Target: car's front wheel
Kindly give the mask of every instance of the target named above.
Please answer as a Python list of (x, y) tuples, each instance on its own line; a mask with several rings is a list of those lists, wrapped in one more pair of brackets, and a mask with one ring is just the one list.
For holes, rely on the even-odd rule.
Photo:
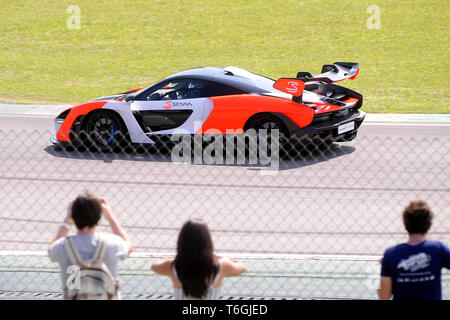
[(97, 111), (89, 114), (85, 120), (84, 130), (88, 144), (95, 149), (102, 152), (110, 152), (124, 147), (127, 140), (127, 130), (123, 122), (118, 115), (112, 112), (102, 111)]

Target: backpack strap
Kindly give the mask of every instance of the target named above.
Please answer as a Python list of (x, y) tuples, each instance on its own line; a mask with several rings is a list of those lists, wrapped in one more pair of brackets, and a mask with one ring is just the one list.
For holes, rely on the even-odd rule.
[(91, 261), (93, 265), (94, 264), (103, 264), (103, 270), (107, 275), (105, 285), (106, 283), (106, 290), (108, 294), (109, 299), (117, 299), (118, 295), (119, 286), (118, 282), (111, 273), (108, 267), (104, 264), (104, 260), (106, 256), (108, 249), (108, 240), (103, 237), (99, 237), (99, 242), (93, 257)]
[(106, 241), (104, 238), (100, 237), (99, 240), (96, 250), (92, 259), (92, 262), (95, 263), (103, 262), (106, 256), (107, 250), (108, 250), (108, 246)]
[[(75, 243), (73, 239), (73, 236), (69, 236), (64, 243), (64, 247), (67, 255), (71, 264), (74, 265), (82, 266), (88, 261), (84, 261), (76, 247)], [(100, 237), (97, 247), (92, 259), (90, 259), (92, 263), (103, 262), (107, 252), (108, 247), (105, 239)]]
[(68, 236), (70, 237), (67, 237), (64, 243), (64, 247), (67, 255), (71, 264), (74, 265), (82, 266), (83, 264), (83, 260), (76, 247), (73, 238), (73, 236)]

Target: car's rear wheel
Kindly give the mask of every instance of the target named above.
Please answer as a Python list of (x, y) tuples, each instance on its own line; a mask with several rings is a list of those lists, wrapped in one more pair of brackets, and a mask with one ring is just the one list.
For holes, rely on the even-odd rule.
[(247, 130), (250, 129), (254, 129), (258, 135), (257, 138), (258, 146), (260, 142), (260, 131), (265, 130), (267, 134), (267, 139), (268, 155), (271, 155), (272, 133), (273, 130), (278, 130), (279, 134), (279, 145), (280, 151), (284, 151), (288, 145), (288, 134), (286, 128), (283, 123), (279, 119), (274, 116), (268, 115), (262, 115), (254, 118), (249, 121), (246, 126)]
[(121, 118), (113, 112), (101, 111), (96, 111), (89, 115), (85, 120), (84, 129), (86, 137), (86, 140), (91, 147), (102, 152), (109, 152), (117, 150), (126, 146), (127, 138), (127, 130)]

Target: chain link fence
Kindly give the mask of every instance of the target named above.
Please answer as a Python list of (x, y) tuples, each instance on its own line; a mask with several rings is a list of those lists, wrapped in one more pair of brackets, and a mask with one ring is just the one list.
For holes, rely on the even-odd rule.
[[(47, 246), (65, 215), (68, 203), (87, 188), (108, 199), (116, 216), (132, 239), (135, 250), (131, 257), (119, 265), (121, 291), (124, 299), (172, 299), (171, 279), (155, 275), (149, 268), (153, 261), (175, 254), (177, 236), (182, 224), (190, 218), (200, 218), (208, 223), (217, 253), (242, 260), (248, 270), (241, 277), (225, 279), (222, 289), (223, 299), (376, 299), (380, 269), (379, 259), (387, 247), (407, 240), (400, 213), (410, 200), (421, 198), (429, 203), (436, 215), (428, 238), (450, 243), (449, 177), (450, 137), (433, 135), (417, 137), (402, 135), (395, 137), (383, 133), (361, 136), (350, 142), (315, 141), (306, 145), (304, 140), (293, 146), (282, 145), (279, 150), (275, 140), (269, 140), (265, 161), (249, 162), (253, 148), (246, 147), (244, 163), (226, 160), (236, 157), (236, 151), (227, 151), (222, 155), (202, 140), (198, 159), (195, 154), (177, 158), (173, 151), (176, 144), (163, 142), (158, 147), (132, 146), (101, 152), (86, 148), (65, 148), (49, 143), (52, 132), (0, 130), (0, 298), (35, 299), (62, 298), (58, 265), (50, 261), (46, 254)], [(450, 300), (450, 273), (443, 271), (443, 297)], [(100, 232), (108, 232), (108, 226), (101, 221)], [(258, 137), (256, 146), (264, 145)]]

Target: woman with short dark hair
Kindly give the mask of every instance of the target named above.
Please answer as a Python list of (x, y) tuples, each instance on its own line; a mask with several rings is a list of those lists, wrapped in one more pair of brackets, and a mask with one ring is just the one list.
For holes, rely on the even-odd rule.
[(216, 300), (220, 298), (220, 288), (224, 277), (237, 276), (245, 272), (245, 267), (237, 261), (232, 259), (224, 259), (214, 253), (213, 242), (207, 224), (199, 219), (186, 221), (179, 234), (177, 244), (177, 257), (154, 263), (151, 268), (155, 272), (159, 274), (169, 276), (172, 280), (175, 292), (174, 298), (178, 300), (189, 299), (199, 299)]

